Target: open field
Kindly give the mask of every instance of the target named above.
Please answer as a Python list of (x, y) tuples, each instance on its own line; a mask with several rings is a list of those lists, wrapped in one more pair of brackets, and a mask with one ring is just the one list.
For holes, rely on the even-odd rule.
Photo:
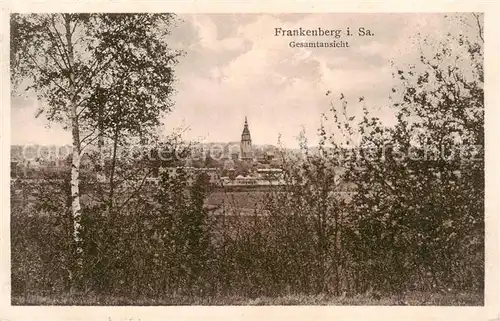
[(391, 296), (379, 298), (375, 298), (370, 295), (358, 295), (350, 297), (339, 297), (324, 295), (290, 295), (272, 298), (268, 297), (262, 297), (252, 298), (237, 296), (202, 297), (190, 296), (172, 296), (160, 298), (107, 297), (88, 294), (71, 295), (54, 297), (48, 296), (31, 295), (12, 298), (12, 305), (126, 305), (141, 305), (145, 306), (176, 305), (286, 305), (336, 305), (340, 306), (357, 305), (377, 305), (381, 306), (402, 305), (406, 305), (415, 306), (419, 305), (436, 306), (448, 306), (452, 305), (465, 306), (483, 306), (482, 296), (477, 294), (469, 293), (443, 293), (445, 294), (416, 292), (408, 294), (404, 299), (400, 296)]

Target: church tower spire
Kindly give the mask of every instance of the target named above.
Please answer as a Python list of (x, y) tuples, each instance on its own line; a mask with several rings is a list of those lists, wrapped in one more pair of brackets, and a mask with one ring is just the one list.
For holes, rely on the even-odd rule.
[(240, 144), (241, 152), (241, 159), (244, 160), (252, 160), (253, 158), (252, 147), (250, 131), (248, 125), (247, 117), (245, 115), (245, 119), (243, 131), (241, 137), (241, 146)]

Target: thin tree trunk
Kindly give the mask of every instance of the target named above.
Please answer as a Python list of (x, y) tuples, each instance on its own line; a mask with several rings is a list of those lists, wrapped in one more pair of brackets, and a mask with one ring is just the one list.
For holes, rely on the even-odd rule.
[(74, 70), (72, 70), (74, 63), (74, 56), (70, 21), (71, 23), (71, 16), (65, 13), (64, 17), (68, 55), (69, 73), (69, 86), (70, 100), (69, 105), (72, 127), (72, 143), (73, 147), (71, 171), (71, 190), (73, 227), (73, 239), (75, 243), (76, 251), (76, 257), (77, 269), (81, 268), (83, 263), (82, 254), (83, 254), (82, 241), (80, 234), (81, 230), (81, 210), (79, 184), (80, 169), (81, 153), (81, 149), (79, 133), (79, 123), (77, 110), (75, 80)]
[(111, 162), (110, 175), (109, 180), (110, 184), (109, 203), (109, 208), (111, 217), (114, 218), (113, 210), (114, 202), (115, 186), (114, 177), (116, 165), (117, 152), (119, 135), (119, 129), (118, 124), (115, 130), (115, 131), (113, 139), (113, 152)]
[(339, 221), (340, 219), (339, 210), (337, 206), (334, 210), (334, 222), (335, 226), (334, 235), (334, 253), (335, 261), (334, 259), (335, 277), (335, 295), (339, 296), (341, 293), (340, 284), (341, 286), (340, 275), (340, 255), (341, 251), (340, 249), (341, 245), (340, 232), (340, 228), (341, 226)]
[(81, 208), (79, 194), (79, 186), (80, 162), (81, 158), (77, 148), (73, 143), (73, 152), (71, 174), (71, 190), (72, 204), (73, 226), (73, 234), (74, 240), (77, 245), (77, 252), (80, 253), (81, 251), (81, 242), (80, 233), (81, 225), (80, 227), (81, 213)]
[(98, 122), (98, 149), (99, 165), (98, 167), (99, 169), (97, 173), (98, 181), (101, 182), (105, 182), (106, 179), (105, 168), (104, 145), (104, 107), (102, 102), (99, 107)]

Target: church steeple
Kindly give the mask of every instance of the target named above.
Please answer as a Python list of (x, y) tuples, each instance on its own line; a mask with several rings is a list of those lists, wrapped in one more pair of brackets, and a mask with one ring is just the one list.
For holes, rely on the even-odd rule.
[(253, 159), (252, 147), (250, 131), (249, 131), (247, 118), (245, 115), (245, 119), (243, 131), (241, 137), (241, 158), (244, 160), (249, 160)]
[(244, 128), (242, 134), (242, 141), (245, 140), (251, 140), (250, 132), (248, 126), (247, 117), (245, 116)]

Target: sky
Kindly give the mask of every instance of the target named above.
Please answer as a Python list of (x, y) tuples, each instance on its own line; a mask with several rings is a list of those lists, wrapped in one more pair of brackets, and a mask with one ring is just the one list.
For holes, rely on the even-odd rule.
[[(207, 142), (239, 141), (246, 115), (254, 144), (275, 144), (281, 134), (281, 141), (288, 147), (297, 147), (296, 137), (305, 128), (310, 143), (315, 144), (321, 113), (327, 113), (332, 102), (337, 103), (341, 93), (350, 101), (348, 113), (354, 115), (362, 111), (357, 97), (363, 96), (365, 106), (382, 116), (389, 124), (394, 116), (387, 108), (388, 100), (394, 81), (391, 75), (396, 70), (391, 60), (398, 66), (404, 66), (415, 62), (420, 54), (416, 35), (439, 39), (446, 36), (446, 31), (453, 27), (453, 23), (443, 18), (443, 14), (285, 14), (185, 14), (179, 16), (167, 40), (172, 48), (186, 51), (175, 69), (176, 77), (174, 101), (174, 110), (162, 120), (165, 134), (180, 129), (184, 138)], [(56, 124), (49, 126), (42, 116), (34, 119), (39, 102), (29, 96), (19, 95), (12, 98), (11, 119), (11, 139), (13, 144), (70, 144), (70, 134)], [(345, 29), (349, 27), (354, 34), (362, 26), (376, 35), (361, 37), (341, 37), (335, 41), (349, 41), (349, 48), (290, 48), (289, 41), (332, 41), (332, 37), (285, 37), (275, 36), (275, 28), (292, 29), (301, 27), (307, 29)]]

